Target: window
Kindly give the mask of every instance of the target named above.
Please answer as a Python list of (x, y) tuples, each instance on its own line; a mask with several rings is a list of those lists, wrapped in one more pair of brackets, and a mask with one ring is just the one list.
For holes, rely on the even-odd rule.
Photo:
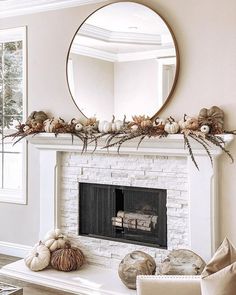
[(5, 138), (6, 135), (16, 132), (16, 125), (25, 119), (26, 109), (26, 27), (20, 27), (18, 28), (0, 30), (0, 130), (1, 134), (0, 151), (0, 201), (16, 203), (26, 203), (26, 143), (20, 142), (13, 146), (12, 138)]

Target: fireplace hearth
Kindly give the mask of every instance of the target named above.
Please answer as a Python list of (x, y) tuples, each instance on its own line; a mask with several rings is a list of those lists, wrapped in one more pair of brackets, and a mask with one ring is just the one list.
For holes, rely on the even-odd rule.
[(79, 183), (79, 235), (122, 242), (149, 246), (166, 249), (167, 247), (167, 210), (166, 205), (167, 191), (163, 189), (157, 189), (134, 187), (111, 185), (88, 183)]

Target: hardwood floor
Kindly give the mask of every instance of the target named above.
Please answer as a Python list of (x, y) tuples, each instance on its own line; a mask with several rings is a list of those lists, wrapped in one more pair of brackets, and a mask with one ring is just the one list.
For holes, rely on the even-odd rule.
[[(22, 294), (27, 295), (71, 295), (74, 293), (70, 293), (52, 289), (44, 287), (37, 285), (32, 284), (3, 276), (0, 275), (0, 281), (14, 285), (18, 286), (23, 287), (24, 293)], [(7, 264), (11, 263), (18, 260), (18, 258), (4, 255), (0, 254), (0, 268)]]

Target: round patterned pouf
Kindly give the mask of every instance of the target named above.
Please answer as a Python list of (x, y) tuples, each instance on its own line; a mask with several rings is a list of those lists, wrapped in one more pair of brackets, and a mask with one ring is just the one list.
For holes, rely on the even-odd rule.
[(123, 283), (130, 289), (136, 289), (136, 277), (139, 275), (151, 275), (155, 274), (156, 266), (156, 264), (153, 258), (149, 255), (141, 251), (134, 251), (134, 252), (127, 254), (121, 262), (118, 270), (119, 276)]

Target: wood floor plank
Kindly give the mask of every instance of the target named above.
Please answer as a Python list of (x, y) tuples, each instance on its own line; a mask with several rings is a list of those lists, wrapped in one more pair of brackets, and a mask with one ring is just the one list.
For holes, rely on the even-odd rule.
[[(0, 281), (10, 284), (18, 286), (23, 287), (24, 291), (24, 295), (71, 295), (74, 293), (70, 293), (53, 289), (33, 284), (27, 283), (28, 282), (18, 280), (3, 276), (0, 275)], [(7, 264), (17, 261), (19, 258), (14, 257), (0, 254), (0, 268)]]

